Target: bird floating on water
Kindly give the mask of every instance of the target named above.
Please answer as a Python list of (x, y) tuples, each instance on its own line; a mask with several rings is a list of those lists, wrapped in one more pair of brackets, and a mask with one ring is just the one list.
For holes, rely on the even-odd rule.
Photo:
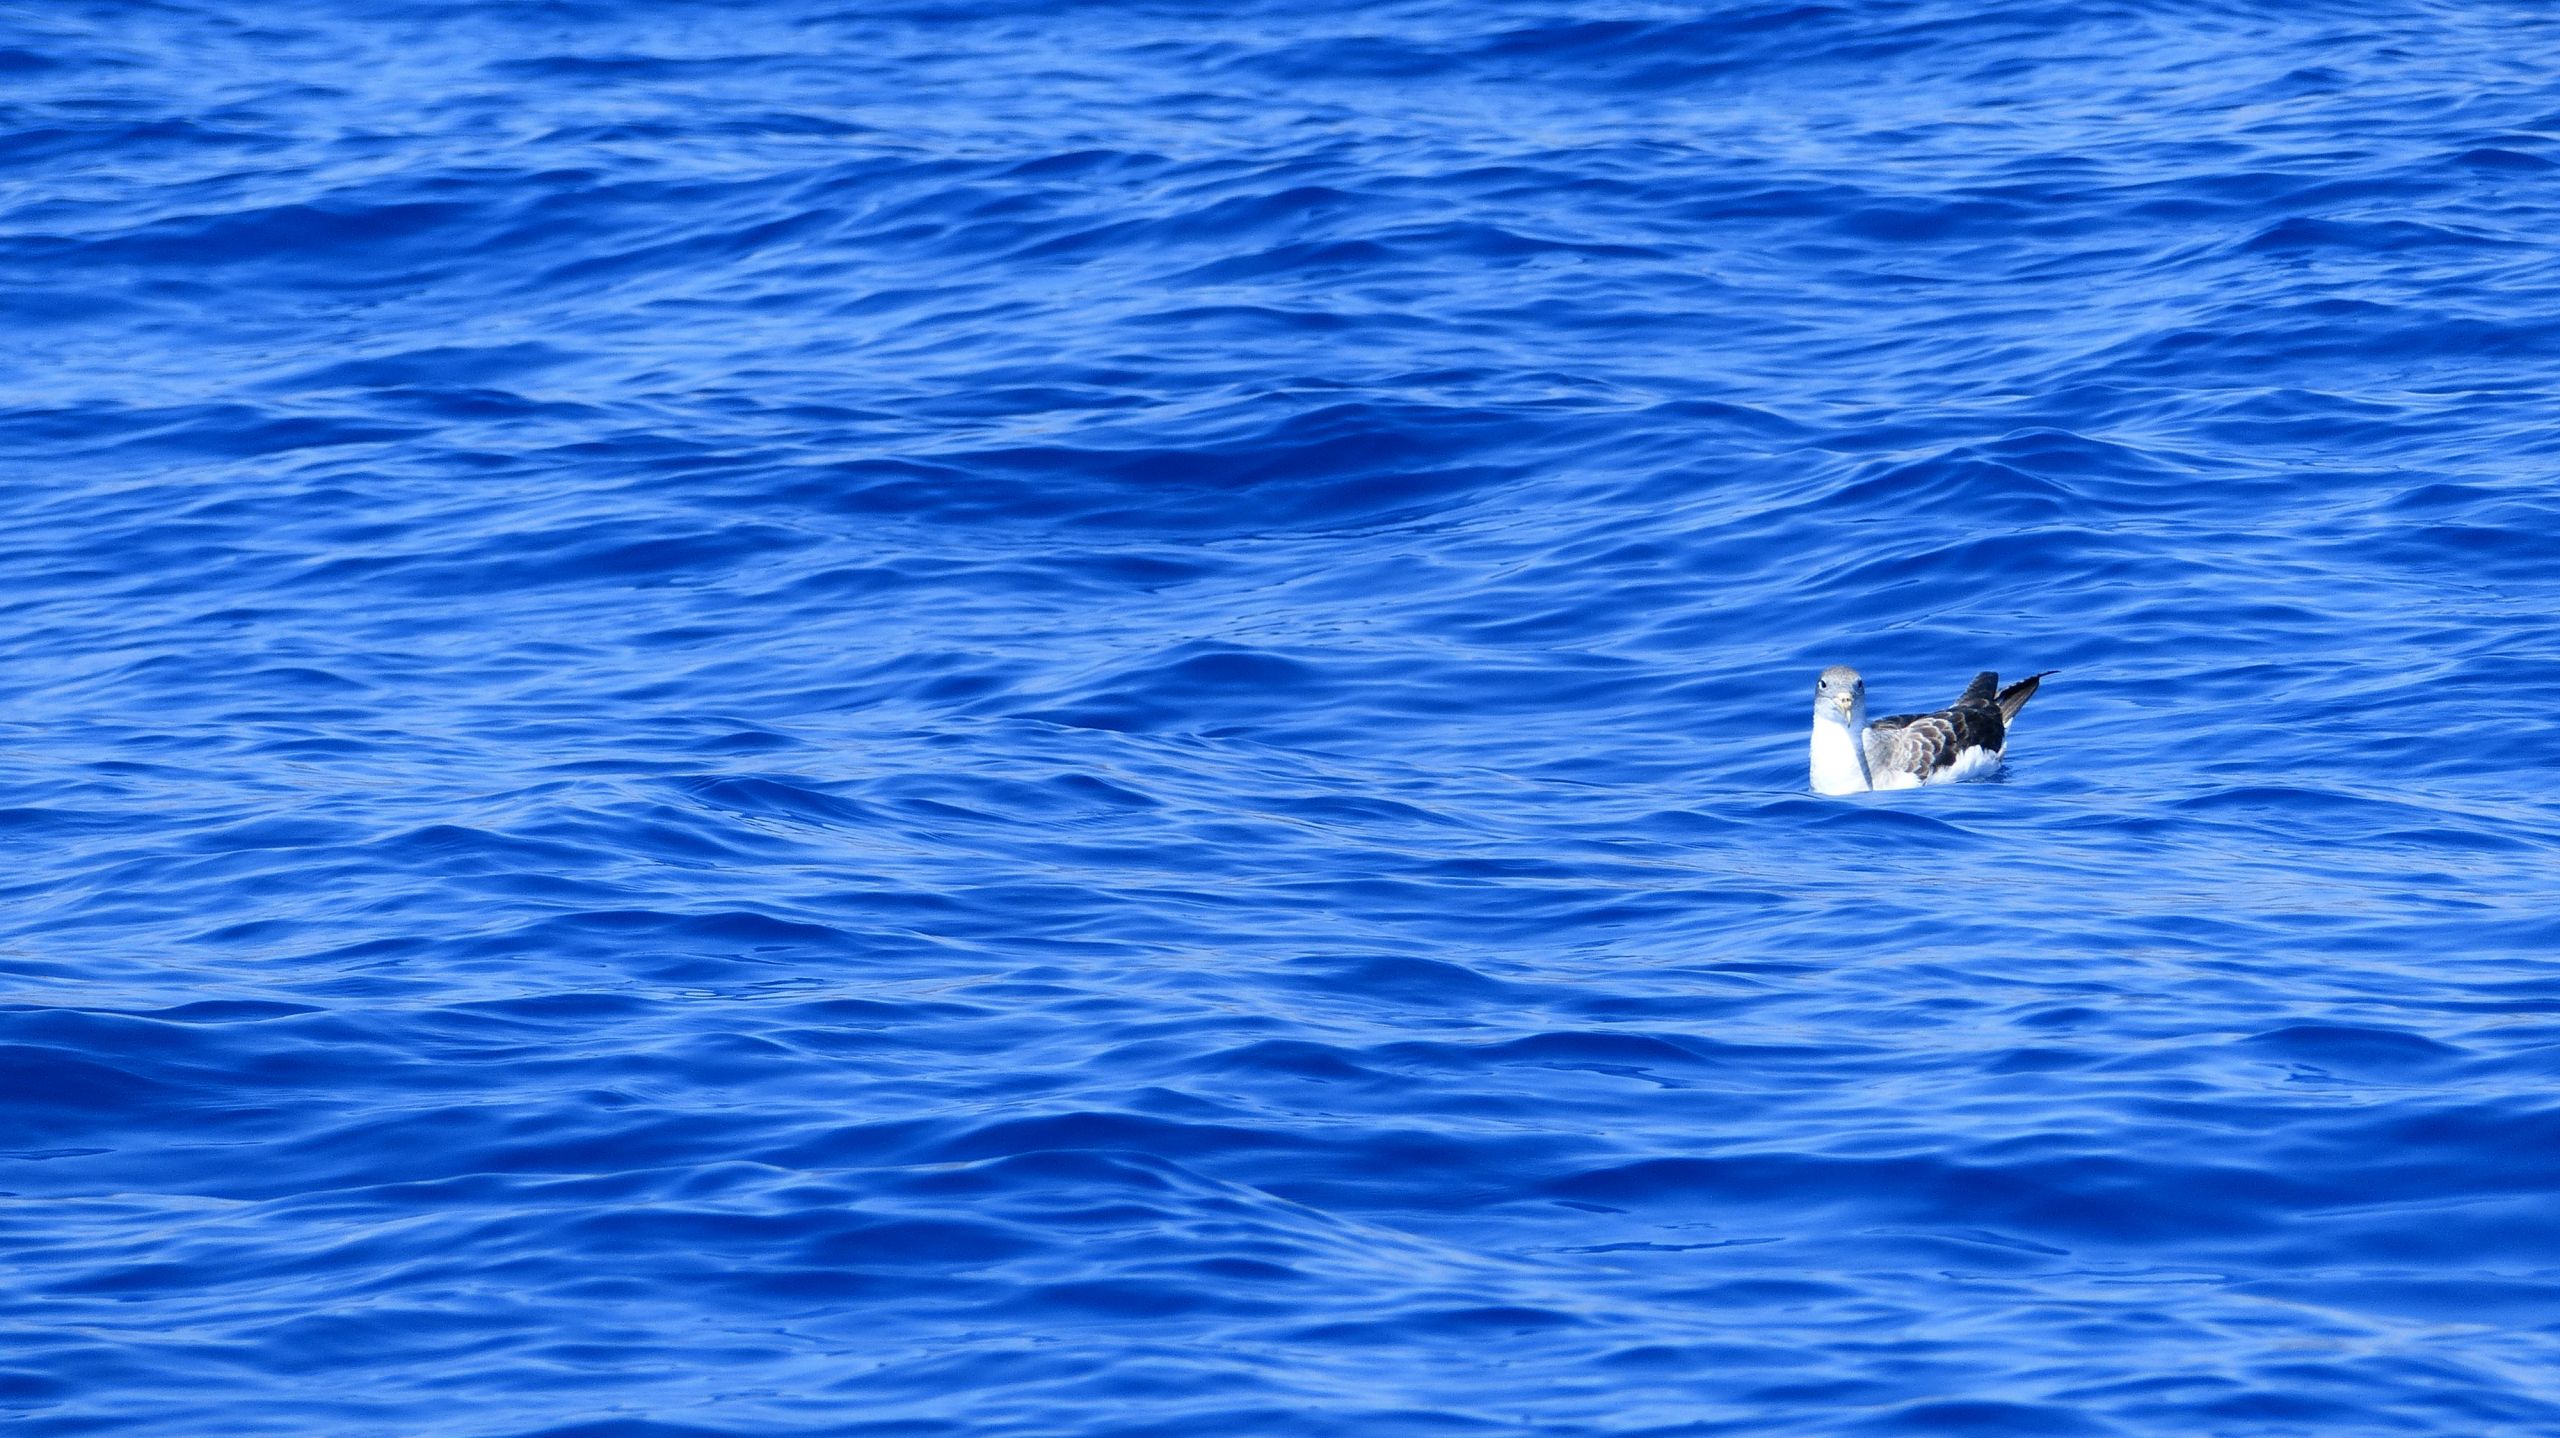
[(1866, 719), (1863, 679), (1855, 669), (1839, 664), (1824, 671), (1817, 682), (1811, 740), (1811, 787), (1820, 794), (1837, 795), (1961, 781), (1989, 776), (2001, 767), (2008, 725), (2051, 671), (2043, 671), (2001, 689), (1995, 672), (1979, 673), (1951, 706), (1935, 713), (1891, 716), (1871, 723)]

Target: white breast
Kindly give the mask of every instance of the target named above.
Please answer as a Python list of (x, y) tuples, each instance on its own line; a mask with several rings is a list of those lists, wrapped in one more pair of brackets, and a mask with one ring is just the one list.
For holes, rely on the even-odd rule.
[(1862, 749), (1862, 738), (1842, 723), (1817, 716), (1812, 728), (1810, 758), (1810, 780), (1813, 791), (1827, 796), (1865, 792), (1871, 787)]

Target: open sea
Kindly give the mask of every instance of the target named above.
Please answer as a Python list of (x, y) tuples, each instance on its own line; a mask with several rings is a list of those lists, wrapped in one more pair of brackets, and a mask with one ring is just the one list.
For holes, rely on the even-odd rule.
[[(48, 0), (0, 5), (0, 1417), (11, 1438), (1799, 1438), (2560, 1434), (2560, 9), (2396, 0), (1394, 0), (1383, 4), (773, 0)], [(1855, 663), (1880, 714), (1940, 707), (1978, 670), (2051, 670), (1995, 783), (1831, 800), (1805, 788), (1812, 678)]]

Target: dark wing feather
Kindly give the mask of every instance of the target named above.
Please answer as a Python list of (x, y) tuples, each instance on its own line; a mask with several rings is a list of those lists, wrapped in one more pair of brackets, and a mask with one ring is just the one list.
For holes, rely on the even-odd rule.
[(1954, 764), (1967, 749), (1981, 747), (1998, 753), (2004, 745), (2005, 727), (1999, 706), (1991, 700), (1967, 700), (1935, 714), (1894, 716), (1873, 722), (1866, 733), (1870, 769), (1927, 777)]
[(2059, 671), (2043, 671), (2009, 686), (1998, 693), (1995, 702), (2005, 720), (2013, 720), (2019, 711), (2038, 689), (2041, 679)]
[(1959, 707), (1974, 703), (1995, 703), (1998, 693), (1998, 680), (1996, 672), (1984, 671), (1974, 678), (1951, 707)]

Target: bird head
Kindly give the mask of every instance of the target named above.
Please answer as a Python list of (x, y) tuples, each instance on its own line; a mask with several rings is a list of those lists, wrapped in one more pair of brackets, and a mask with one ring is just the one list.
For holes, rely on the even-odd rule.
[(1844, 665), (1836, 665), (1824, 671), (1818, 679), (1815, 700), (1816, 721), (1830, 720), (1855, 729), (1864, 723), (1865, 715), (1863, 679), (1856, 670)]

